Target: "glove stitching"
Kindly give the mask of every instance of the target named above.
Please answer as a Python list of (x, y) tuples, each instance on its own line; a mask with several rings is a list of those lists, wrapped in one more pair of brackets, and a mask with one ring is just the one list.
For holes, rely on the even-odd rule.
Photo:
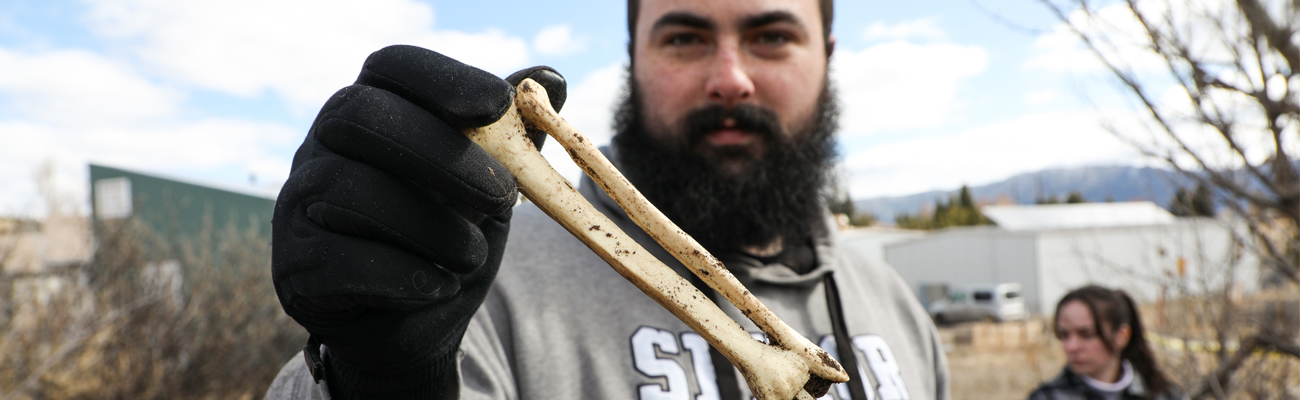
[[(441, 165), (432, 161), (418, 152), (403, 144), (379, 133), (362, 125), (342, 117), (331, 117), (325, 120), (329, 122), (336, 120), (344, 122), (362, 130), (390, 144), (408, 152), (438, 170), (449, 176), (459, 183), (473, 191), (498, 202), (505, 203), (503, 200), (511, 196), (507, 195), (500, 196), (486, 192), (466, 181), (456, 174), (452, 173)], [(508, 172), (508, 169), (504, 169)]]
[[(370, 68), (366, 68), (371, 74), (377, 77), (382, 78), (389, 83), (399, 88), (417, 98), (420, 103), (427, 103), (432, 104), (433, 102), (419, 94), (419, 92), (395, 79), (394, 79), (379, 71)], [(391, 91), (378, 87), (375, 89), (391, 92)], [(405, 98), (399, 94), (398, 97)], [(428, 110), (426, 107), (419, 107)], [(440, 110), (444, 112), (447, 110)], [(375, 86), (367, 85), (373, 87)]]
[[(328, 185), (325, 187), (337, 187), (337, 183), (342, 172), (343, 168), (343, 164), (341, 162), (335, 169), (333, 175), (330, 180)], [(319, 265), (324, 265), (329, 258), (329, 256), (332, 244), (330, 241), (326, 241), (324, 248), (318, 261)], [(303, 212), (304, 217), (306, 217), (306, 207), (304, 207)], [(306, 220), (310, 222), (310, 218), (305, 218)]]

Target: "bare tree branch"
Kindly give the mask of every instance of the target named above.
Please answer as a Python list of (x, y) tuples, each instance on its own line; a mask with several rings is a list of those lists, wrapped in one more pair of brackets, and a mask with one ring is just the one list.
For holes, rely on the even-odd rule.
[(1277, 337), (1265, 334), (1259, 334), (1243, 340), (1235, 353), (1225, 362), (1221, 363), (1215, 373), (1205, 378), (1191, 393), (1191, 399), (1197, 399), (1204, 398), (1212, 394), (1219, 398), (1226, 398), (1225, 393), (1233, 373), (1257, 350), (1272, 351), (1293, 357), (1300, 358), (1300, 346)]
[[(1204, 68), (1204, 64), (1191, 51), (1187, 43), (1175, 35), (1166, 35), (1143, 14), (1134, 0), (1127, 0), (1129, 9), (1142, 26), (1151, 44), (1151, 49), (1163, 58), (1169, 74), (1179, 82), (1198, 113), (1199, 122), (1213, 127), (1230, 147), (1245, 163), (1245, 167), (1267, 188), (1277, 194), (1278, 190), (1264, 174), (1248, 161), (1248, 157), (1244, 149), (1235, 138), (1235, 125), (1217, 103), (1206, 101), (1206, 86), (1225, 88), (1252, 97), (1258, 97), (1264, 93), (1254, 88), (1247, 90), (1220, 80)], [(1145, 92), (1133, 91), (1141, 97), (1151, 115), (1159, 120), (1167, 135), (1178, 143), (1184, 153), (1193, 156), (1204, 170), (1215, 175), (1215, 169), (1209, 166), (1201, 159), (1200, 154), (1189, 147), (1179, 134), (1167, 124), (1157, 108), (1147, 98)], [(1225, 47), (1232, 51), (1237, 61), (1232, 65), (1244, 75), (1248, 75), (1239, 49), (1225, 37)], [(1264, 197), (1256, 196), (1221, 176), (1215, 176), (1220, 185), (1231, 186), (1226, 189), (1237, 191), (1238, 195), (1257, 197), (1254, 201), (1262, 201)], [(1225, 36), (1229, 30), (1220, 19), (1211, 19)], [(1166, 11), (1165, 22), (1171, 29), (1176, 29), (1176, 23)], [(1190, 78), (1180, 71), (1179, 66), (1184, 64), (1192, 70)], [(1111, 61), (1098, 51), (1096, 55), (1109, 65)], [(1131, 74), (1123, 80), (1133, 80)], [(1264, 66), (1262, 59), (1257, 65)], [(1253, 52), (1257, 58), (1260, 52)]]
[(1291, 40), (1295, 32), (1288, 28), (1279, 27), (1268, 14), (1258, 0), (1238, 0), (1237, 3), (1254, 34), (1266, 38), (1270, 46), (1282, 55), (1292, 72), (1300, 71), (1300, 46)]
[[(1090, 51), (1146, 110), (1146, 115), (1155, 123), (1153, 132), (1168, 139), (1173, 148), (1161, 149), (1158, 141), (1148, 146), (1128, 137), (1124, 131), (1106, 123), (1108, 130), (1146, 154), (1156, 156), (1175, 169), (1227, 194), (1228, 202), (1243, 201), (1252, 205), (1251, 212), (1265, 218), (1273, 211), (1290, 220), (1293, 228), (1300, 225), (1300, 175), (1284, 145), (1286, 132), (1283, 124), (1300, 122), (1300, 106), (1295, 105), (1295, 96), (1269, 97), (1268, 85), (1274, 75), (1283, 73), (1285, 83), (1297, 74), (1292, 59), (1296, 46), (1289, 41), (1294, 32), (1290, 25), (1280, 28), (1256, 0), (1242, 1), (1236, 7), (1241, 13), (1233, 13), (1225, 9), (1197, 11), (1188, 9), (1189, 19), (1200, 13), (1214, 28), (1224, 49), (1233, 56), (1233, 61), (1223, 65), (1251, 82), (1234, 83), (1220, 77), (1208, 59), (1192, 50), (1191, 21), (1177, 21), (1170, 6), (1159, 16), (1145, 14), (1136, 0), (1126, 0), (1124, 5), (1140, 25), (1149, 50), (1161, 57), (1166, 72), (1185, 92), (1194, 112), (1192, 121), (1214, 131), (1240, 165), (1249, 178), (1244, 180), (1235, 171), (1212, 164), (1207, 158), (1213, 151), (1192, 146), (1187, 136), (1195, 134), (1195, 130), (1185, 131), (1175, 121), (1178, 115), (1162, 109), (1136, 72), (1119, 58), (1122, 53), (1109, 35), (1094, 30), (1108, 24), (1086, 0), (1072, 1), (1087, 19), (1087, 24), (1070, 19), (1064, 6), (1040, 0)], [(1251, 151), (1240, 141), (1247, 135), (1235, 120), (1243, 105), (1210, 98), (1211, 89), (1242, 96), (1265, 117), (1272, 155), (1262, 162), (1252, 161)], [(1295, 281), (1296, 268), (1270, 240), (1257, 236), (1271, 264)], [(1194, 162), (1194, 170), (1179, 162), (1182, 156)], [(1264, 235), (1257, 222), (1251, 225), (1252, 234)], [(1269, 64), (1280, 58), (1288, 58), (1288, 64)], [(1282, 57), (1265, 57), (1272, 50)]]
[[(1259, 222), (1253, 218), (1241, 218), (1253, 237), (1255, 237), (1259, 246), (1263, 248), (1263, 255), (1264, 260), (1261, 260), (1281, 272), (1294, 282), (1300, 283), (1300, 271), (1288, 261), (1285, 255), (1268, 237), (1261, 227)], [(1223, 203), (1233, 210), (1235, 214), (1242, 216), (1249, 216), (1248, 211), (1242, 208), (1240, 204), (1232, 201), (1228, 201)]]
[[(1232, 229), (1231, 239), (1256, 255), (1259, 262), (1294, 284), (1300, 284), (1300, 263), (1294, 254), (1300, 250), (1300, 172), (1287, 147), (1300, 120), (1300, 98), (1290, 86), (1300, 73), (1300, 49), (1296, 41), (1295, 9), (1300, 9), (1300, 0), (1290, 0), (1291, 7), (1280, 12), (1259, 0), (1236, 0), (1236, 5), (1211, 2), (1160, 0), (1126, 0), (1113, 7), (1127, 8), (1124, 17), (1131, 16), (1135, 25), (1123, 25), (1123, 21), (1107, 21), (1119, 14), (1094, 9), (1088, 0), (1071, 0), (1065, 3), (1040, 0), (1104, 67), (1141, 110), (1144, 126), (1136, 130), (1105, 120), (1101, 126), (1145, 155), (1162, 161), (1177, 172), (1210, 189), (1246, 229)], [(1241, 326), (1231, 295), (1231, 277), (1227, 285), (1207, 295), (1221, 299), (1203, 303), (1207, 308), (1195, 314), (1200, 331), (1222, 344), (1235, 337), (1247, 337), (1235, 352), (1221, 345), (1216, 352), (1216, 366), (1208, 372), (1193, 366), (1183, 382), (1196, 382), (1192, 398), (1235, 398), (1254, 390), (1248, 378), (1232, 382), (1233, 373), (1257, 370), (1254, 362), (1247, 364), (1252, 354), (1265, 350), (1300, 358), (1298, 345), (1269, 335), (1268, 321), (1255, 321)], [(1131, 58), (1134, 50), (1147, 51), (1162, 63), (1155, 72)], [(1168, 88), (1182, 90), (1177, 101), (1187, 104), (1165, 104), (1161, 95)]]

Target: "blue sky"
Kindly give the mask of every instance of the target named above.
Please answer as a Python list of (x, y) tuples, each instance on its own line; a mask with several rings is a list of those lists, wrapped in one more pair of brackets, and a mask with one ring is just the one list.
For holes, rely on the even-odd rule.
[[(570, 101), (562, 114), (595, 140), (609, 140), (609, 110), (621, 86), (626, 42), (624, 2), (483, 0), (470, 2), (394, 0), (360, 2), (292, 0), (198, 0), (178, 2), (151, 0), (20, 0), (0, 3), (0, 98), (0, 214), (42, 213), (35, 176), (39, 170), (51, 171), (51, 192), (85, 206), (85, 163), (93, 162), (270, 193), (286, 178), (292, 153), (304, 136), (317, 108), (335, 90), (351, 82), (366, 54), (390, 43), (428, 46), (500, 75), (535, 64), (553, 65), (570, 80)], [(1096, 123), (1096, 106), (1110, 107), (1109, 83), (1037, 0), (948, 0), (923, 2), (839, 1), (833, 30), (839, 42), (831, 67), (843, 101), (841, 144), (843, 181), (855, 199), (993, 182), (1017, 173), (1053, 167), (1143, 162)], [(547, 146), (548, 156), (567, 177), (576, 178), (578, 171), (555, 146)], [(1087, 92), (1092, 102), (1079, 100)]]

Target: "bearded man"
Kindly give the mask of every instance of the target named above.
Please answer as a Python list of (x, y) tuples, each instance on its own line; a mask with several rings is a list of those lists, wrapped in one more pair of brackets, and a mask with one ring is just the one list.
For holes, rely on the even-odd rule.
[[(394, 45), (369, 56), (355, 85), (340, 90), (324, 106), (294, 160), (292, 173), (278, 200), (274, 216), (273, 279), (284, 310), (312, 334), (303, 356), (285, 365), (266, 398), (667, 399), (738, 400), (752, 397), (735, 368), (691, 329), (629, 283), (532, 204), (515, 205), (515, 183), (503, 167), (460, 133), (462, 129), (487, 125), (499, 119), (513, 101), (513, 85), (529, 77), (545, 86), (557, 110), (565, 101), (565, 80), (548, 67), (534, 67), (501, 79), (428, 50)], [(606, 152), (635, 185), (661, 210), (722, 260), (730, 271), (780, 318), (844, 363), (853, 380), (833, 386), (824, 399), (948, 399), (947, 365), (935, 328), (908, 288), (891, 269), (838, 244), (821, 197), (833, 159), (837, 109), (827, 72), (834, 44), (831, 0), (629, 0), (629, 80), (616, 120), (617, 133)], [(636, 225), (588, 178), (579, 191), (656, 257), (712, 293)], [(719, 305), (750, 332), (760, 332), (729, 303)]]

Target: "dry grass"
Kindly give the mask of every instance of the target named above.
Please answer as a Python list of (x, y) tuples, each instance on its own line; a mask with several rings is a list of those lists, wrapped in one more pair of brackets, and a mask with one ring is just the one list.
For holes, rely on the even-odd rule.
[(279, 308), (269, 277), (270, 241), (253, 232), (207, 229), (201, 237), (191, 241), (164, 240), (131, 222), (105, 226), (91, 262), (24, 276), (4, 275), (0, 291), (8, 300), (0, 308), (0, 366), (0, 399), (157, 399), (260, 398), (281, 365), (305, 342), (305, 332)]
[(1032, 320), (1025, 323), (1010, 323), (1000, 324), (985, 322), (940, 327), (941, 335), (950, 351), (947, 355), (950, 369), (952, 395), (954, 400), (977, 399), (1023, 399), (1042, 382), (1050, 379), (1057, 375), (1065, 364), (1064, 356), (1059, 347), (1050, 337), (1041, 320)]

